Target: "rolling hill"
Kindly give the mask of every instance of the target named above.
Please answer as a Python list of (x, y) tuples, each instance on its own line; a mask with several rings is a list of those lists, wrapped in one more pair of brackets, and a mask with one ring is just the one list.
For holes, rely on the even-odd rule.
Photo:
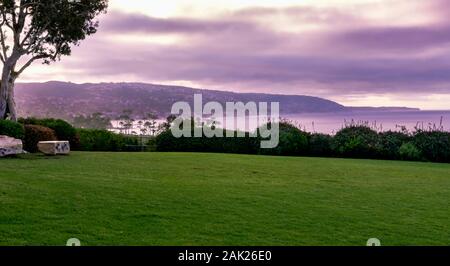
[(194, 94), (202, 93), (204, 102), (211, 101), (216, 101), (220, 103), (231, 102), (247, 102), (251, 101), (262, 102), (280, 102), (281, 114), (316, 113), (347, 111), (351, 109), (335, 102), (317, 97), (294, 95), (284, 95), (249, 93), (239, 93), (223, 91), (203, 90), (177, 86), (172, 86), (138, 83), (92, 83), (80, 84), (53, 81), (43, 83), (20, 83), (16, 85), (16, 101), (19, 107), (19, 115), (23, 117), (33, 116), (38, 117), (52, 117), (68, 119), (76, 115), (89, 115), (93, 113), (100, 112), (112, 118), (116, 118), (124, 109), (132, 110), (134, 116), (141, 116), (151, 112), (156, 114), (160, 117), (166, 117), (170, 112), (172, 104), (179, 101), (192, 103)]

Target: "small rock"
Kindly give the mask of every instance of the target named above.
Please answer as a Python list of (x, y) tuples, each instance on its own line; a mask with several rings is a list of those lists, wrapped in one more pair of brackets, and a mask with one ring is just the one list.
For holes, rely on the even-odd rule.
[(0, 136), (0, 157), (4, 157), (13, 155), (22, 154), (23, 152), (23, 144), (21, 140), (6, 136)]
[(38, 150), (47, 155), (66, 155), (70, 153), (70, 146), (69, 141), (44, 141), (38, 143)]

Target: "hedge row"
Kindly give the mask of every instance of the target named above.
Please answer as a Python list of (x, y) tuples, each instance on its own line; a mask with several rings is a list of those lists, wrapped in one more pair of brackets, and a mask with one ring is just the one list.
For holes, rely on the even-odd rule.
[(261, 138), (252, 138), (247, 134), (245, 138), (208, 138), (204, 136), (200, 138), (174, 138), (168, 129), (155, 138), (156, 151), (215, 152), (290, 156), (309, 156), (355, 158), (401, 160), (441, 162), (450, 162), (450, 132), (434, 131), (419, 131), (413, 134), (389, 131), (379, 133), (365, 126), (353, 126), (342, 129), (334, 136), (322, 134), (313, 134), (302, 131), (293, 125), (283, 122), (280, 126), (279, 146), (274, 149), (260, 149)]
[(11, 137), (18, 139), (23, 139), (25, 135), (25, 130), (22, 124), (17, 123), (7, 120), (0, 120), (0, 135), (3, 135)]
[(87, 151), (142, 151), (142, 145), (139, 145), (139, 141), (137, 137), (129, 137), (113, 133), (106, 130), (97, 130), (77, 129), (65, 121), (58, 119), (47, 119), (28, 118), (24, 119), (20, 119), (18, 123), (5, 120), (0, 120), (0, 135), (5, 135), (23, 140), (25, 150), (32, 153), (38, 152), (37, 144), (41, 141), (68, 140), (70, 142), (72, 150)]
[[(259, 137), (253, 139), (248, 132), (242, 139), (235, 136), (238, 132), (233, 132), (235, 137), (219, 138), (208, 138), (204, 136), (200, 138), (174, 138), (169, 128), (164, 131), (149, 143), (156, 151), (205, 152), (275, 155), (288, 156), (309, 156), (380, 159), (425, 161), (438, 162), (450, 162), (450, 132), (436, 131), (418, 131), (412, 134), (406, 134), (398, 132), (383, 132), (379, 133), (367, 127), (361, 126), (352, 126), (342, 129), (334, 136), (322, 134), (313, 134), (302, 131), (290, 123), (284, 122), (279, 124), (280, 129), (279, 144), (275, 149), (261, 149), (260, 144), (263, 139)], [(32, 152), (38, 151), (36, 146), (39, 141), (58, 140), (69, 140), (73, 150), (90, 151), (127, 151), (142, 150), (137, 137), (127, 137), (104, 130), (96, 130), (76, 129), (64, 120), (27, 118), (29, 119), (21, 119), (19, 123), (4, 120), (0, 121), (0, 134), (22, 139), (24, 143), (25, 150)], [(226, 131), (222, 132), (227, 135)]]
[[(253, 154), (258, 152), (257, 144), (258, 146), (257, 139), (253, 138), (250, 138), (248, 132), (244, 138), (220, 138), (216, 137), (210, 138), (202, 137), (204, 138), (189, 138), (187, 137), (175, 138), (170, 130), (166, 130), (158, 135), (155, 139), (154, 143), (156, 151), (163, 152), (207, 152), (224, 153), (247, 154)], [(226, 135), (225, 129), (223, 132), (224, 136)]]
[(48, 118), (44, 119), (32, 118), (20, 118), (19, 123), (26, 125), (37, 125), (45, 127), (52, 129), (55, 133), (58, 141), (59, 140), (69, 141), (72, 149), (77, 149), (79, 145), (79, 140), (76, 129), (72, 125), (65, 121), (60, 119), (54, 119)]
[(135, 137), (129, 137), (113, 133), (106, 130), (86, 129), (76, 129), (79, 137), (79, 146), (78, 150), (83, 151), (133, 151), (134, 147), (139, 146), (139, 140)]
[(52, 129), (44, 126), (39, 125), (25, 124), (18, 123), (6, 120), (0, 120), (0, 135), (4, 135), (23, 140), (23, 146), (25, 151), (32, 152), (37, 152), (38, 150), (37, 146), (38, 142), (43, 141), (52, 141), (58, 139), (56, 132)]

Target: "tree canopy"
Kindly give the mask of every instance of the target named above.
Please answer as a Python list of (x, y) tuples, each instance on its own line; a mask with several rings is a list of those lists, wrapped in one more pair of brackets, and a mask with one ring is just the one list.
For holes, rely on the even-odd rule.
[(8, 111), (15, 114), (12, 89), (15, 81), (20, 74), (34, 62), (38, 60), (46, 64), (59, 60), (63, 56), (71, 55), (71, 46), (77, 45), (89, 35), (96, 33), (98, 25), (97, 16), (107, 10), (108, 0), (0, 0), (0, 59), (3, 64), (3, 69), (1, 78), (2, 84), (0, 91), (0, 119), (4, 118)]

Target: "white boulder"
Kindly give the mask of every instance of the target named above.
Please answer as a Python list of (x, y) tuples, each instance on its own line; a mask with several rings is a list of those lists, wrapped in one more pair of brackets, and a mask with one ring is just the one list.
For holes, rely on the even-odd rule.
[(21, 140), (6, 136), (0, 136), (0, 157), (4, 157), (12, 155), (15, 155), (24, 153), (23, 148), (23, 144)]
[(47, 155), (66, 155), (70, 153), (70, 145), (69, 141), (43, 141), (38, 143), (38, 150)]

